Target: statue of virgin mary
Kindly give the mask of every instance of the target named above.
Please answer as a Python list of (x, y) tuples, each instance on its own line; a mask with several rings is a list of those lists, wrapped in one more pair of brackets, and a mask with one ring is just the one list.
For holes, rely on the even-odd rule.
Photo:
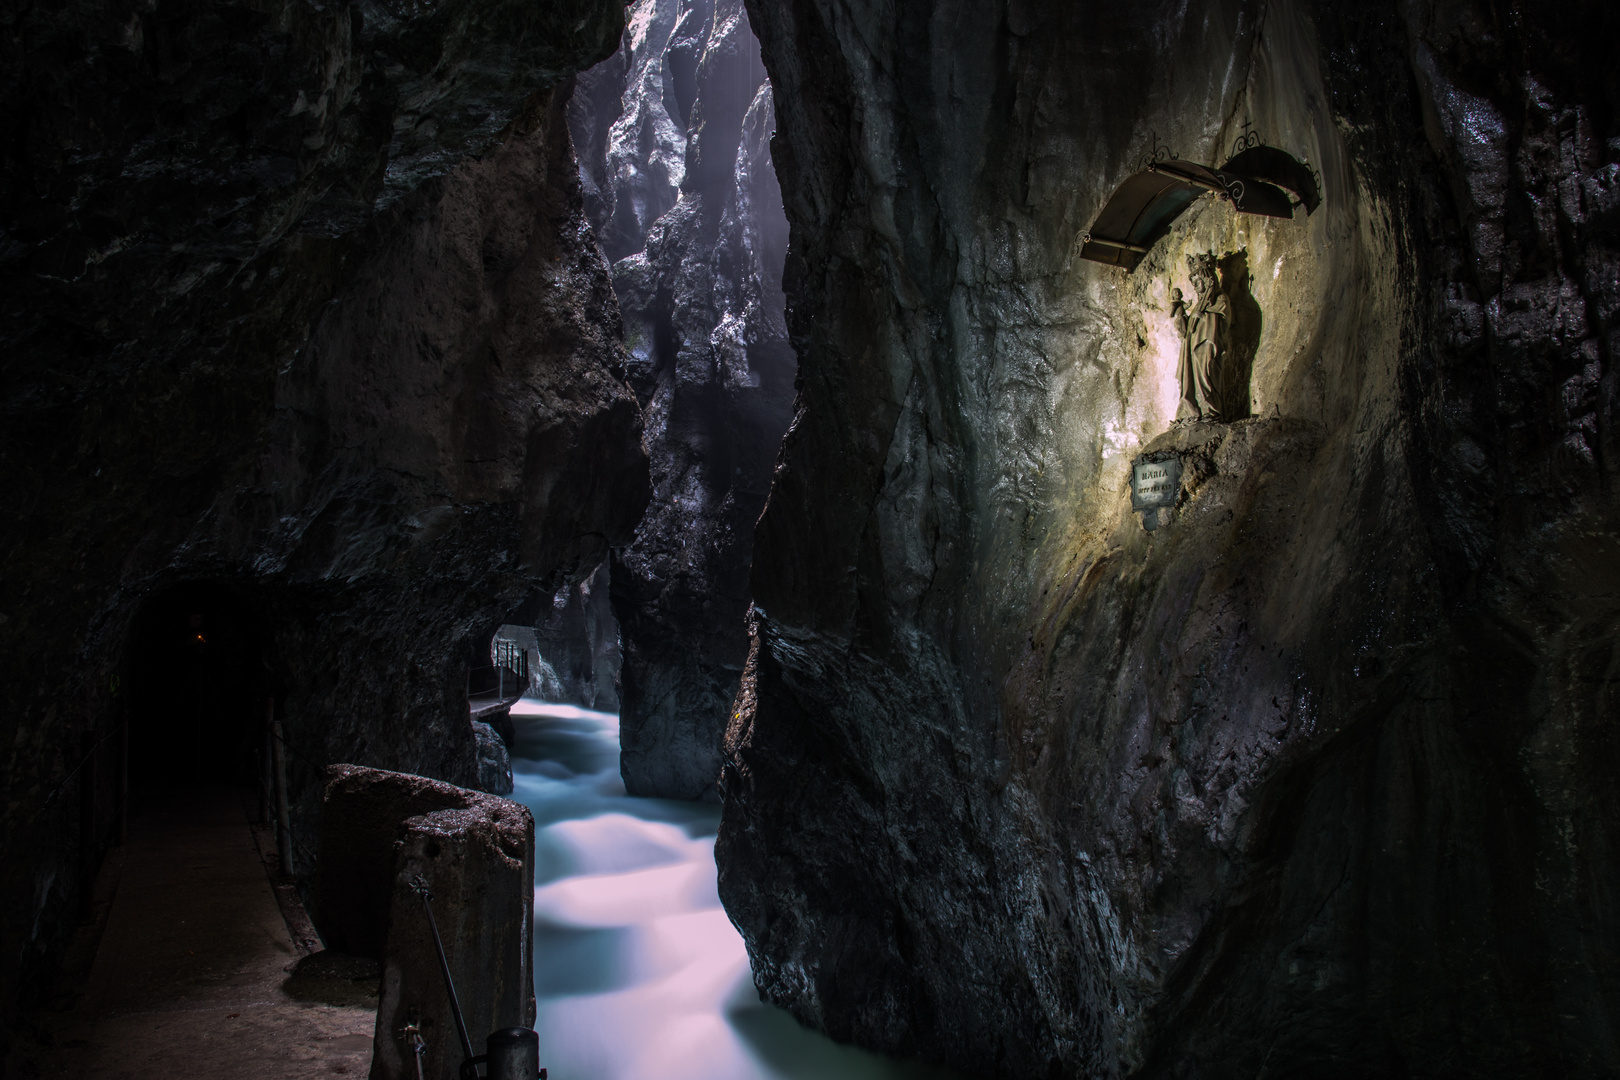
[(1211, 252), (1187, 256), (1189, 275), (1197, 297), (1190, 309), (1182, 300), (1180, 290), (1174, 290), (1171, 314), (1182, 341), (1178, 366), (1178, 377), (1181, 393), (1176, 421), (1218, 421), (1222, 419), (1219, 392), (1222, 361), (1228, 349), (1230, 307), (1228, 299), (1219, 289), (1215, 256)]

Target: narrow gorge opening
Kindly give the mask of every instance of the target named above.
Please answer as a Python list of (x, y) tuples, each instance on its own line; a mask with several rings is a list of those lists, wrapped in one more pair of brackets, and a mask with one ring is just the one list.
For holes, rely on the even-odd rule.
[(627, 376), (642, 410), (652, 475), (652, 498), (632, 542), (612, 555), (612, 591), (622, 633), (621, 732), (625, 781), (634, 794), (715, 799), (721, 735), (742, 672), (754, 524), (766, 500), (777, 453), (791, 413), (796, 363), (787, 335), (782, 277), (788, 228), (768, 142), (776, 128), (771, 93), (752, 28), (740, 5), (702, 0), (647, 0), (628, 9), (625, 40), (613, 58), (579, 75), (569, 111), (588, 216), (608, 257), (629, 351)]
[(792, 408), (796, 361), (787, 337), (782, 275), (788, 229), (769, 149), (775, 114), (758, 44), (739, 6), (711, 0), (643, 0), (628, 7), (626, 37), (613, 57), (578, 75), (568, 112), (587, 213), (609, 265), (628, 348), (627, 376), (642, 412), (653, 490), (634, 538), (581, 582), (533, 596), (510, 614), (491, 642), (491, 663), (522, 655), (529, 691), (507, 711), (483, 715), (510, 744), (511, 796), (531, 809), (536, 820), (535, 971), (539, 1029), (554, 1074), (633, 1078), (670, 1070), (734, 1078), (924, 1076), (924, 1071), (834, 1044), (756, 998), (743, 940), (727, 918), (714, 887), (722, 734), (743, 674), (753, 532)]

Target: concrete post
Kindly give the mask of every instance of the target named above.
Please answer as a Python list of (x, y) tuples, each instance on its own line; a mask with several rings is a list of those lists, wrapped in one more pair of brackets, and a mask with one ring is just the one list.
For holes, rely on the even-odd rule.
[(534, 821), (527, 808), (507, 800), (422, 777), (342, 764), (328, 767), (315, 889), (314, 919), (329, 948), (382, 957), (384, 965), (370, 1080), (415, 1080), (415, 1056), (404, 1032), (413, 1024), (426, 1042), (423, 1076), (429, 1080), (455, 1080), (463, 1057), (422, 901), (411, 882), (425, 881), (475, 1053), (483, 1054), (490, 1033), (534, 1024), (532, 932)]
[(428, 1080), (456, 1080), (463, 1056), (432, 937), (413, 881), (425, 880), (432, 894), (432, 905), (475, 1055), (484, 1053), (487, 1037), (496, 1030), (532, 1025), (532, 881), (533, 820), (525, 807), (486, 796), (487, 802), (462, 810), (441, 810), (408, 820), (397, 848), (396, 870), (370, 1080), (407, 1080), (414, 1075), (414, 1062), (395, 1032), (413, 1020), (422, 1022), (427, 1045), (422, 1074)]

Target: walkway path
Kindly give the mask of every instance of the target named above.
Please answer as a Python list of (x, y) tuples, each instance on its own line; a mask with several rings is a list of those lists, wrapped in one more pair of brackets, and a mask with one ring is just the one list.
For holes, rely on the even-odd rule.
[(298, 956), (236, 794), (230, 791), (186, 791), (155, 798), (132, 821), (120, 881), (85, 992), (71, 1021), (70, 1050), (62, 1075), (84, 1080), (238, 1080), (360, 1077), (368, 1073), (375, 1012), (374, 986), (337, 979), (308, 979), (309, 960), (290, 978)]

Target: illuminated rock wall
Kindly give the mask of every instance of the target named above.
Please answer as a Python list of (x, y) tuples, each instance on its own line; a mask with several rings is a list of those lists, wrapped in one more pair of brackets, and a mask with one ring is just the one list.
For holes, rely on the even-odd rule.
[[(746, 937), (762, 993), (835, 1036), (993, 1076), (1603, 1075), (1616, 1070), (1614, 848), (1615, 535), (1617, 93), (1594, 41), (1613, 39), (1615, 15), (1595, 4), (1510, 17), (1473, 4), (899, 4), (887, 7), (804, 0), (750, 7), (777, 97), (780, 174), (793, 237), (785, 280), (802, 397), (755, 541), (753, 651), (729, 740), (719, 857), (722, 899)], [(1133, 274), (1078, 260), (1078, 240), (1112, 192), (1157, 146), (1217, 166), (1249, 130), (1320, 171), (1324, 205), (1290, 222), (1241, 217), (1210, 197), (1197, 202)], [(1171, 428), (1177, 392), (1168, 288), (1188, 291), (1185, 254), (1214, 251), (1254, 348), (1245, 421)], [(1165, 526), (1149, 534), (1128, 501), (1130, 461), (1150, 450), (1182, 459), (1182, 492)]]

